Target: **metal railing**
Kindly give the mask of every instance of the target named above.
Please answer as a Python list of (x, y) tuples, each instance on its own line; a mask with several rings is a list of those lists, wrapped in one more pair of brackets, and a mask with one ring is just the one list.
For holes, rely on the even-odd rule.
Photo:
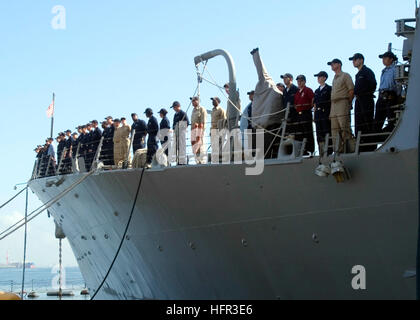
[[(54, 158), (46, 155), (36, 160), (33, 170), (32, 179), (83, 172), (88, 172), (99, 169), (105, 170), (120, 169), (130, 169), (131, 159), (134, 155), (133, 148), (135, 133), (133, 130), (128, 146), (127, 154), (123, 158), (122, 165), (114, 162), (114, 143), (112, 138), (107, 138), (103, 137), (98, 141), (91, 141), (85, 144), (79, 143), (75, 153), (72, 145), (71, 149), (63, 148), (58, 164), (56, 162)], [(350, 148), (343, 142), (340, 136), (333, 137), (330, 132), (326, 135), (323, 150), (318, 150), (320, 156), (324, 156), (332, 153), (354, 153), (359, 154), (366, 149), (373, 151), (385, 143), (388, 138), (392, 135), (392, 132), (370, 132), (364, 133), (359, 130), (357, 137), (352, 134), (351, 143), (355, 146)], [(298, 131), (310, 122), (290, 122), (291, 118), (291, 109), (296, 106), (287, 105), (286, 114), (284, 119), (277, 129), (271, 131), (265, 130), (265, 133), (274, 137), (269, 149), (278, 149), (288, 139), (312, 134), (316, 138), (316, 130), (313, 130), (313, 125), (317, 121), (311, 120), (312, 131)], [(392, 119), (388, 119), (388, 123), (394, 123), (394, 128), (398, 127), (404, 107), (403, 103), (391, 107), (396, 117)], [(191, 136), (186, 135), (186, 151), (187, 164), (192, 163), (195, 155), (192, 149), (193, 145)], [(207, 152), (211, 152), (211, 136), (208, 131), (204, 136), (203, 143)], [(340, 143), (344, 143), (344, 150), (339, 151), (339, 145), (333, 145), (334, 142)], [(170, 159), (170, 165), (178, 165), (178, 159)], [(303, 148), (303, 153), (308, 142), (307, 139), (302, 138)], [(265, 149), (265, 159), (272, 158), (269, 152)], [(347, 128), (353, 133), (356, 128), (354, 124)], [(176, 147), (176, 155), (180, 154), (178, 144)], [(375, 122), (371, 122), (370, 125), (375, 127)], [(309, 156), (315, 156), (317, 151)], [(350, 117), (356, 115), (351, 112)], [(211, 122), (205, 123), (209, 127)], [(171, 134), (175, 133), (171, 129)], [(224, 141), (226, 144), (226, 137)]]

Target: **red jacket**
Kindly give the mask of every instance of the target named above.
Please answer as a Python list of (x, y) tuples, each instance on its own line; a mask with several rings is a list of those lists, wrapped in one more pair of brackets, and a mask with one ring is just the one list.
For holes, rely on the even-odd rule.
[(312, 109), (312, 105), (314, 97), (314, 93), (313, 90), (305, 86), (303, 89), (298, 91), (295, 96), (294, 103), (297, 111), (300, 112)]

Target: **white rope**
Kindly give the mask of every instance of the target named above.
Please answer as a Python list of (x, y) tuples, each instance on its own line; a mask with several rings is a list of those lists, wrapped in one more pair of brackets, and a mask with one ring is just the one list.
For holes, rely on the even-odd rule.
[[(27, 216), (32, 218), (28, 219), (22, 223), (21, 222), (26, 219), (21, 219), (21, 220), (1, 233), (0, 235), (1, 235), (0, 241), (3, 240), (24, 226), (33, 220), (56, 203), (84, 181), (94, 173), (96, 172), (92, 171), (73, 184), (68, 188), (58, 195), (50, 200), (39, 208), (35, 210), (29, 215)], [(11, 229), (12, 229), (9, 233), (5, 233)], [(13, 229), (11, 228), (16, 227)]]

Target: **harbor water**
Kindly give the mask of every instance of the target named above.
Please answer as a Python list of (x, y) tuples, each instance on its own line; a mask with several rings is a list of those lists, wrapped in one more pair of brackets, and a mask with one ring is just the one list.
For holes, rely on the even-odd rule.
[[(58, 291), (59, 276), (57, 267), (51, 268), (42, 268), (26, 269), (25, 274), (24, 300), (58, 300), (58, 297), (48, 297), (46, 293), (53, 291)], [(66, 292), (70, 291), (74, 293), (74, 296), (67, 297), (63, 297), (62, 300), (90, 300), (89, 296), (81, 295), (81, 291), (85, 288), (85, 283), (78, 267), (68, 267), (63, 269), (62, 284), (62, 289)], [(12, 268), (14, 269), (0, 269), (0, 291), (9, 292), (13, 292), (20, 295), (22, 287), (22, 269)], [(31, 299), (26, 296), (32, 291), (36, 292), (39, 297)]]

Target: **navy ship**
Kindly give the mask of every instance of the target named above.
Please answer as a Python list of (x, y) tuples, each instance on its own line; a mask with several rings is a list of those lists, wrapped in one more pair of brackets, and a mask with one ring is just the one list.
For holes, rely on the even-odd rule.
[[(353, 153), (324, 157), (323, 162), (329, 164), (339, 160), (338, 177), (320, 177), (318, 157), (306, 157), (290, 148), (282, 148), (277, 159), (264, 160), (265, 170), (260, 176), (246, 176), (247, 164), (215, 164), (166, 167), (156, 166), (149, 170), (131, 168), (112, 170), (97, 165), (91, 172), (76, 172), (61, 176), (40, 177), (35, 174), (29, 185), (43, 203), (52, 203), (49, 210), (59, 229), (68, 239), (90, 292), (100, 299), (199, 299), (245, 299), (416, 299), (416, 259), (419, 235), (418, 152), (420, 108), (420, 34), (416, 26), (419, 17), (416, 11), (416, 19), (397, 20), (397, 35), (404, 37), (403, 64), (398, 65), (399, 81), (405, 90), (405, 101), (397, 110), (398, 121), (394, 131), (381, 137), (378, 149), (372, 152), (360, 152), (360, 135)], [(205, 61), (223, 50), (210, 55), (200, 56), (195, 62)]]

